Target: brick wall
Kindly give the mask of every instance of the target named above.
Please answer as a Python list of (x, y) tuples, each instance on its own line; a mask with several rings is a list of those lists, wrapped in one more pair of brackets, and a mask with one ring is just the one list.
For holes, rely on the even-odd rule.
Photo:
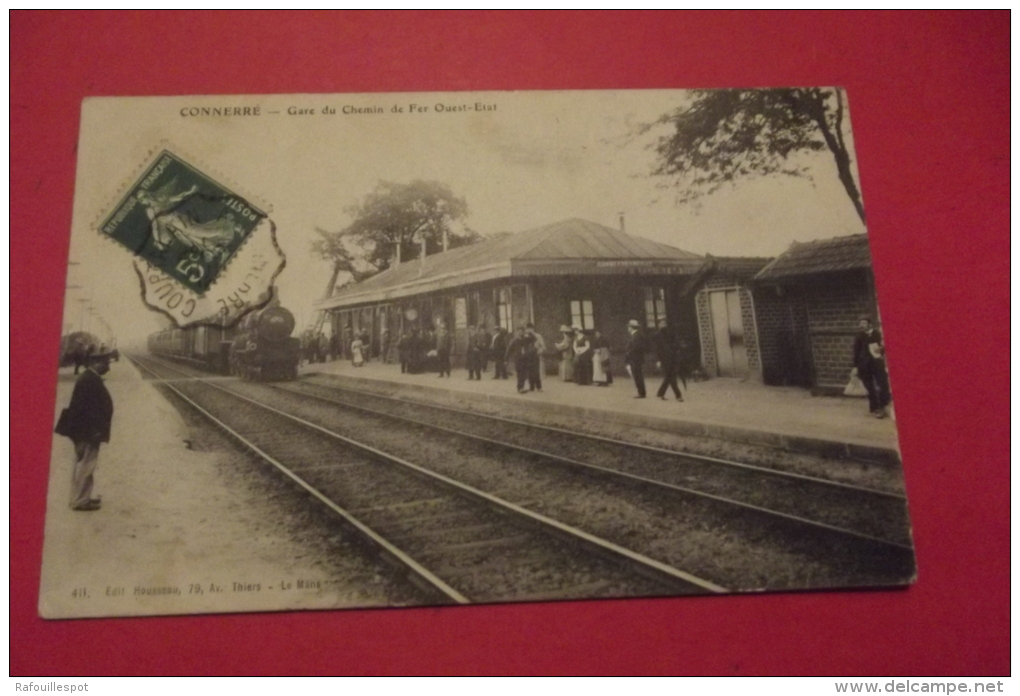
[(786, 385), (795, 383), (791, 371), (787, 366), (792, 346), (790, 339), (793, 333), (793, 319), (789, 303), (776, 292), (775, 288), (764, 288), (753, 291), (758, 328), (759, 342), (761, 353), (762, 377), (765, 383), (771, 385)]
[(746, 287), (740, 287), (740, 303), (745, 345), (751, 376), (757, 380), (761, 380), (762, 369), (759, 351), (758, 331), (755, 318), (756, 312), (751, 291)]
[(855, 277), (847, 277), (811, 286), (811, 293), (806, 301), (816, 387), (833, 387), (845, 385), (852, 367), (852, 348), (860, 314), (869, 313), (870, 295), (862, 273)]
[(852, 347), (859, 316), (872, 310), (873, 303), (868, 274), (861, 272), (847, 272), (799, 279), (782, 285), (778, 290), (774, 284), (755, 287), (754, 295), (762, 355), (763, 377), (767, 385), (795, 385), (824, 390), (842, 388), (846, 383), (852, 366)]
[(703, 372), (708, 376), (714, 376), (718, 373), (716, 358), (715, 343), (708, 297), (708, 293), (703, 290), (697, 293), (695, 300), (695, 305), (699, 328), (701, 355), (701, 364)]

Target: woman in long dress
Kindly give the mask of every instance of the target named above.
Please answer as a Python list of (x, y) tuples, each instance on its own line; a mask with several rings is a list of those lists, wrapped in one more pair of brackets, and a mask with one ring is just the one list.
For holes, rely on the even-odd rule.
[(565, 325), (561, 325), (559, 329), (561, 333), (561, 340), (555, 344), (555, 348), (560, 352), (561, 360), (560, 365), (559, 376), (563, 382), (573, 382), (574, 375), (573, 330), (569, 327)]
[(574, 327), (575, 335), (573, 343), (573, 350), (575, 357), (575, 382), (582, 386), (592, 384), (593, 364), (591, 342), (580, 327)]
[(598, 386), (607, 386), (609, 382), (606, 366), (609, 356), (608, 344), (601, 336), (600, 332), (595, 329), (593, 338), (591, 343), (593, 355), (592, 361), (593, 371), (592, 382)]
[(360, 337), (356, 337), (351, 344), (352, 362), (355, 367), (361, 367), (364, 363), (363, 349), (364, 345)]

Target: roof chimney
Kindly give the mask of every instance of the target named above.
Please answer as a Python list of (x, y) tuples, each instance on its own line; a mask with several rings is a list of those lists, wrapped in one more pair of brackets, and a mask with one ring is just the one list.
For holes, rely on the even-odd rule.
[(619, 216), (619, 228), (620, 232), (625, 234), (625, 213), (620, 211)]

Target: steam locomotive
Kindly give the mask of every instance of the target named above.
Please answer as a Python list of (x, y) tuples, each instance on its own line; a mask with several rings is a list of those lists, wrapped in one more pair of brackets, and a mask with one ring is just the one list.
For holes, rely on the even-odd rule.
[(279, 305), (272, 305), (247, 315), (232, 327), (200, 326), (183, 329), (168, 329), (149, 336), (148, 347), (151, 354), (190, 363), (208, 371), (224, 374), (231, 374), (254, 380), (292, 379), (297, 376), (300, 353), (300, 340), (292, 336), (296, 320), (291, 312)]
[(229, 367), (232, 374), (255, 380), (292, 379), (297, 377), (300, 354), (300, 339), (291, 336), (295, 327), (294, 314), (279, 306), (271, 306), (245, 316), (239, 322), (229, 355)]

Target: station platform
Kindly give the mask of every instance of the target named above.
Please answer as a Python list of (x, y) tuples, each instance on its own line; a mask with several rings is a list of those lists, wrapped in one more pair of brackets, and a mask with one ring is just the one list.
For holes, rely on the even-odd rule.
[[(383, 605), (393, 601), (371, 567), (359, 556), (334, 547), (313, 530), (309, 533), (285, 507), (293, 495), (273, 489), (244, 456), (213, 442), (195, 441), (196, 434), (172, 404), (126, 359), (113, 363), (104, 380), (114, 402), (111, 441), (100, 448), (93, 494), (102, 496), (102, 509), (91, 512), (71, 511), (69, 504), (74, 452), (70, 439), (53, 435), (39, 609), (43, 618), (58, 618), (326, 608)], [(57, 414), (68, 405), (75, 380), (72, 368), (63, 368), (57, 380)]]
[(754, 382), (722, 378), (689, 383), (680, 403), (668, 392), (666, 402), (655, 397), (661, 378), (646, 374), (647, 399), (635, 399), (636, 390), (627, 372), (615, 375), (614, 383), (608, 387), (584, 386), (563, 382), (555, 375), (543, 376), (543, 391), (517, 394), (515, 377), (495, 381), (491, 364), (480, 380), (467, 380), (467, 370), (454, 368), (451, 377), (438, 377), (437, 373), (401, 374), (398, 364), (384, 364), (375, 360), (356, 368), (347, 359), (328, 362), (303, 364), (299, 372), (304, 375), (319, 374), (366, 383), (395, 385), (411, 391), (439, 391), (470, 403), (474, 400), (517, 404), (530, 402), (536, 410), (552, 414), (566, 413), (689, 436), (715, 438), (745, 444), (758, 445), (835, 458), (841, 457), (892, 464), (900, 464), (894, 418), (876, 419), (869, 414), (866, 398), (812, 396), (808, 390), (794, 387), (770, 387)]

